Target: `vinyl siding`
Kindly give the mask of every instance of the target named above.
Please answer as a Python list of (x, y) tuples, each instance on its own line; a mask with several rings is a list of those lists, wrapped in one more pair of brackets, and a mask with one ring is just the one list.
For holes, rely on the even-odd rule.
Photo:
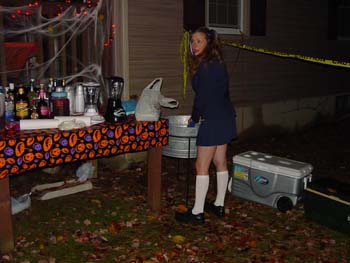
[[(237, 106), (256, 105), (293, 99), (330, 95), (347, 92), (350, 85), (350, 79), (348, 75), (348, 69), (324, 65), (292, 59), (284, 58), (238, 49), (233, 47), (225, 46), (224, 51), (225, 60), (230, 74), (230, 92), (232, 99)], [(154, 0), (148, 1), (134, 0), (129, 2), (129, 36), (130, 76), (130, 94), (141, 94), (143, 88), (156, 77), (164, 77), (162, 91), (165, 96), (174, 98), (179, 100), (180, 106), (178, 110), (165, 110), (165, 114), (190, 113), (193, 96), (190, 86), (187, 90), (187, 96), (183, 100), (182, 93), (182, 66), (180, 60), (179, 50), (183, 27), (183, 10), (182, 1), (172, 0)], [(328, 16), (327, 1), (309, 0), (310, 1), (298, 0), (292, 1), (268, 0), (266, 8), (266, 36), (220, 36), (225, 40), (262, 48), (302, 55), (346, 61), (350, 61), (349, 41), (340, 41), (328, 40)]]

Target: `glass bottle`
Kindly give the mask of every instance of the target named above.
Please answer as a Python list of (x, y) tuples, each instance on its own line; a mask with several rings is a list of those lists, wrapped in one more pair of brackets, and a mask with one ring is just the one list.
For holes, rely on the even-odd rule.
[(5, 119), (6, 123), (9, 123), (15, 120), (15, 88), (14, 83), (9, 83), (9, 88), (8, 86), (6, 90), (5, 101)]
[(59, 92), (55, 91), (57, 92), (52, 92), (51, 96), (50, 107), (52, 110), (53, 116), (51, 117), (60, 116), (68, 116), (70, 115), (69, 108), (69, 100), (67, 97), (67, 93), (64, 91)]
[(33, 104), (30, 116), (31, 119), (37, 119), (39, 118), (39, 114), (38, 113), (36, 104)]
[(4, 90), (2, 86), (0, 86), (0, 131), (4, 131), (5, 127), (5, 95)]
[(39, 96), (39, 100), (37, 103), (37, 110), (39, 115), (39, 119), (48, 119), (49, 117), (50, 110), (49, 109), (48, 103), (45, 98), (45, 93), (44, 86), (42, 83), (40, 86)]
[(51, 77), (50, 76), (49, 81), (47, 85), (47, 96), (49, 97), (51, 96), (51, 92), (55, 91), (53, 89), (53, 78)]
[(58, 82), (57, 79), (53, 79), (52, 84), (52, 92), (56, 92), (57, 86), (58, 86)]
[(29, 103), (28, 98), (25, 92), (25, 90), (23, 86), (20, 86), (18, 90), (18, 92), (15, 98), (15, 106), (16, 118), (17, 120), (26, 119), (29, 117)]
[(35, 103), (35, 101), (37, 97), (37, 95), (35, 91), (35, 80), (33, 79), (31, 79), (30, 82), (27, 93), (29, 104), (29, 110), (31, 111), (33, 110), (33, 106)]

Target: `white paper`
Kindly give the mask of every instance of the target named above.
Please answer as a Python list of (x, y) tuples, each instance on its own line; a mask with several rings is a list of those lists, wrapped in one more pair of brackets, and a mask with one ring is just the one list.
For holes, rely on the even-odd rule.
[(85, 123), (87, 127), (91, 125), (91, 117), (89, 116), (55, 116), (54, 119), (59, 121), (59, 124), (65, 121), (73, 121), (73, 120), (77, 121), (81, 121)]
[(54, 128), (58, 128), (59, 122), (59, 120), (53, 119), (29, 119), (27, 120), (20, 120), (20, 130), (42, 129)]

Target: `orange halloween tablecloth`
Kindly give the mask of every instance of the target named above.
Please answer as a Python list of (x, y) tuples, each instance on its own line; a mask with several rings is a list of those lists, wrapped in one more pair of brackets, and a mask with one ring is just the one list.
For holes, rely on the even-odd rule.
[(37, 168), (42, 168), (66, 163), (115, 155), (126, 153), (146, 150), (151, 147), (160, 147), (168, 144), (168, 120), (162, 119), (154, 122), (140, 122), (134, 121), (114, 124), (104, 123), (99, 124), (79, 129), (75, 129), (68, 131), (63, 131), (56, 129), (17, 131), (8, 131), (0, 136), (0, 179)]

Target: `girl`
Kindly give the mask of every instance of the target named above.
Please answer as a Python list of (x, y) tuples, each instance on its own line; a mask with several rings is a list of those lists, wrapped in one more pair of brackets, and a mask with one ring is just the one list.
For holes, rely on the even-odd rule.
[[(228, 180), (228, 172), (226, 155), (227, 151), (227, 144), (236, 136), (235, 111), (230, 99), (228, 90), (229, 86), (229, 79), (227, 71), (223, 61), (218, 37), (216, 32), (205, 27), (201, 27), (194, 32), (191, 37), (191, 50), (189, 71), (192, 78), (192, 87), (195, 93), (195, 97), (190, 122), (200, 122), (197, 138), (197, 150), (196, 169), (195, 200), (193, 208), (186, 211), (188, 212), (176, 212), (175, 219), (180, 222), (204, 224), (204, 208), (219, 217), (223, 217), (225, 211), (224, 206), (224, 202)], [(205, 203), (206, 196), (209, 186), (209, 167), (212, 160), (217, 170), (217, 194), (215, 202)]]

